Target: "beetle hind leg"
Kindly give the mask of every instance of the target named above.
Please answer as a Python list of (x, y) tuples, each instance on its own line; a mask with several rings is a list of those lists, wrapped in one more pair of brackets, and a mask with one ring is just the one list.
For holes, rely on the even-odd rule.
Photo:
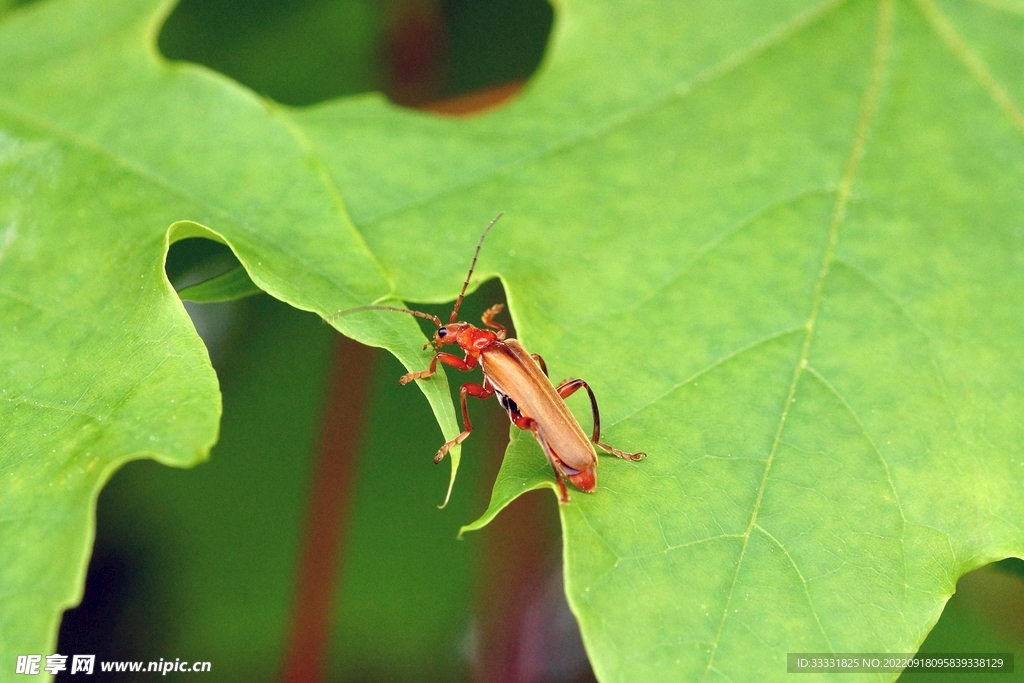
[(514, 404), (508, 408), (510, 418), (515, 426), (521, 429), (530, 431), (541, 446), (542, 450), (552, 468), (559, 490), (559, 502), (566, 505), (569, 501), (569, 495), (565, 480), (565, 475), (562, 470), (560, 462), (538, 430), (536, 421), (520, 412)]
[(584, 379), (570, 379), (561, 383), (556, 390), (563, 399), (569, 397), (580, 388), (585, 388), (589, 396), (592, 408), (594, 429), (592, 435), (592, 442), (603, 450), (624, 460), (635, 461), (642, 459), (646, 454), (642, 452), (631, 453), (617, 449), (605, 443), (600, 440), (600, 416), (596, 398), (590, 386)]
[(564, 479), (564, 477), (556, 463), (550, 459), (549, 460), (559, 488), (559, 500), (561, 504), (568, 504), (570, 500), (568, 491)]
[(553, 471), (559, 490), (559, 500), (561, 504), (568, 504), (570, 499), (567, 487), (565, 481), (565, 475), (561, 469), (559, 460), (553, 453), (547, 442), (543, 438), (537, 429), (534, 421), (530, 420), (532, 424), (530, 428), (541, 447)]
[(603, 450), (622, 459), (632, 461), (636, 461), (640, 460), (646, 456), (646, 453), (640, 452), (631, 453), (617, 449), (609, 445), (599, 441), (595, 441), (594, 443)]

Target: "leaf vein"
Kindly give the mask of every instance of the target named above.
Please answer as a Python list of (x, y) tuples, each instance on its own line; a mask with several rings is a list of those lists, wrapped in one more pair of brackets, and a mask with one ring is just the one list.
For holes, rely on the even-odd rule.
[(371, 225), (419, 206), (424, 206), (445, 197), (478, 186), (511, 169), (524, 166), (528, 163), (564, 152), (624, 125), (664, 104), (683, 97), (741, 67), (763, 53), (825, 17), (849, 0), (828, 0), (799, 14), (777, 28), (750, 42), (748, 46), (731, 54), (686, 80), (669, 85), (662, 91), (635, 106), (624, 109), (592, 126), (564, 137), (502, 165), (497, 165), (475, 176), (428, 195), (420, 197), (365, 218), (362, 224)]
[(662, 393), (645, 402), (616, 421), (607, 423), (611, 426), (624, 422), (633, 416), (654, 404), (664, 399), (677, 390), (696, 380), (720, 366), (734, 359), (759, 347), (783, 337), (803, 330), (805, 326), (799, 326), (776, 331), (751, 342), (715, 360), (686, 378), (672, 385)]
[(866, 141), (874, 116), (883, 73), (888, 59), (892, 27), (893, 0), (880, 0), (877, 26), (868, 83), (850, 153), (837, 193), (835, 206), (828, 230), (828, 239), (814, 291), (803, 344), (781, 412), (779, 421), (745, 534), (746, 538), (740, 552), (719, 625), (702, 680), (706, 680), (714, 662), (748, 547), (751, 533), (755, 526), (773, 462), (802, 373), (806, 368), (815, 327), (823, 297), (824, 285), (830, 270), (838, 241), (840, 226), (845, 218), (846, 208), (859, 164), (865, 152)]
[(944, 404), (958, 430), (960, 429), (960, 417), (954, 409), (938, 354), (936, 350), (939, 345), (933, 335), (915, 316), (910, 313), (909, 308), (903, 301), (884, 287), (861, 267), (841, 257), (836, 257), (833, 264), (840, 264), (893, 304), (916, 331), (924, 337), (927, 343), (931, 362)]
[(368, 246), (361, 232), (357, 229), (349, 216), (342, 194), (326, 163), (307, 137), (304, 130), (294, 121), (283, 113), (277, 104), (272, 102), (269, 111), (271, 116), (281, 123), (284, 129), (292, 136), (296, 143), (306, 154), (316, 169), (317, 175), (334, 202), (336, 208), (341, 215), (350, 232), (364, 250), (384, 281), (388, 283), (390, 292), (394, 293), (394, 284), (382, 264)]
[(744, 538), (744, 534), (719, 534), (714, 536), (711, 536), (673, 545), (666, 543), (666, 547), (655, 552), (643, 553), (621, 557), (619, 561), (629, 561), (654, 557), (662, 555), (666, 555), (676, 550), (712, 542), (725, 539), (737, 539)]
[(1024, 7), (1016, 5), (1011, 2), (998, 0), (972, 0), (975, 4), (1004, 13), (1012, 14), (1018, 16), (1024, 16)]
[(887, 480), (901, 518), (900, 544), (902, 561), (903, 585), (903, 605), (906, 603), (908, 585), (907, 574), (907, 559), (905, 546), (907, 519), (902, 502), (894, 482), (889, 464), (858, 414), (844, 396), (836, 387), (813, 366), (808, 365), (806, 370), (814, 377), (837, 399), (853, 419), (864, 437), (868, 442), (884, 468)]
[(983, 60), (976, 54), (933, 0), (914, 0), (914, 2), (932, 28), (950, 51), (968, 70), (990, 97), (1004, 112), (1012, 124), (1020, 133), (1024, 135), (1024, 114), (1014, 101), (1004, 86), (997, 80)]
[(674, 271), (660, 284), (653, 288), (648, 296), (620, 308), (600, 312), (598, 316), (581, 321), (579, 326), (586, 326), (598, 320), (604, 320), (628, 311), (636, 310), (653, 301), (663, 292), (669, 289), (703, 259), (711, 254), (727, 240), (755, 224), (757, 220), (773, 210), (814, 195), (825, 195), (835, 190), (825, 187), (810, 187), (792, 193), (787, 196), (768, 202), (742, 217), (733, 224), (716, 234), (694, 251), (693, 255)]

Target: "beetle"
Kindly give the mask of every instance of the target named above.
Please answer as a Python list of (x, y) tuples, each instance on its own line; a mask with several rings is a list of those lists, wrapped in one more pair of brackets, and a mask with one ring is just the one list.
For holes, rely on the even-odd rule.
[[(539, 443), (555, 475), (562, 503), (569, 503), (565, 478), (583, 492), (595, 491), (597, 458), (591, 442), (603, 450), (625, 460), (636, 461), (646, 456), (643, 452), (631, 453), (614, 448), (600, 440), (600, 418), (598, 404), (592, 388), (582, 379), (568, 379), (555, 386), (549, 379), (546, 364), (541, 356), (529, 353), (515, 338), (506, 338), (505, 327), (493, 319), (504, 309), (504, 304), (493, 304), (482, 316), (483, 328), (456, 320), (485, 237), (504, 213), (499, 213), (487, 226), (480, 237), (468, 272), (447, 324), (443, 324), (437, 316), (405, 308), (373, 305), (350, 309), (339, 314), (343, 315), (368, 310), (382, 310), (404, 313), (431, 321), (439, 328), (424, 348), (433, 347), (435, 352), (428, 369), (403, 375), (398, 382), (403, 385), (435, 374), (439, 362), (461, 371), (469, 371), (480, 365), (483, 375), (483, 383), (465, 382), (459, 391), (464, 428), (461, 433), (444, 444), (435, 455), (434, 462), (439, 463), (452, 447), (463, 442), (473, 430), (468, 412), (467, 396), (484, 399), (496, 396), (516, 427), (530, 431)], [(564, 401), (581, 388), (588, 392), (593, 416), (593, 430), (589, 440)], [(464, 358), (441, 350), (446, 345), (457, 345), (465, 354)]]

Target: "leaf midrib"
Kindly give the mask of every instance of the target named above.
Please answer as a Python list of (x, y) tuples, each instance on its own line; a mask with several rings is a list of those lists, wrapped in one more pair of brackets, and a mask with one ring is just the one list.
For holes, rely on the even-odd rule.
[[(862, 116), (840, 192), (830, 232), (829, 244), (825, 253), (807, 326), (805, 341), (780, 418), (775, 440), (766, 463), (765, 470), (726, 601), (718, 631), (714, 640), (703, 680), (713, 668), (715, 657), (752, 530), (759, 527), (757, 517), (775, 453), (802, 373), (806, 369), (833, 393), (851, 415), (881, 461), (900, 514), (904, 531), (908, 522), (887, 462), (857, 414), (842, 395), (825, 377), (806, 363), (825, 279), (835, 258), (835, 244), (858, 163), (863, 153), (863, 146), (871, 121), (891, 36), (891, 19), (893, 0), (881, 0), (878, 38), (872, 63), (871, 84), (865, 97)], [(1024, 134), (1024, 115), (1005, 89), (932, 0), (911, 0), (942, 43), (984, 90), (994, 104), (999, 107), (1018, 131)], [(888, 295), (917, 329), (932, 343), (931, 335), (907, 312), (902, 304)], [(828, 640), (805, 586), (805, 594), (823, 637)], [(904, 589), (907, 589), (905, 548), (902, 535), (900, 539), (903, 550)], [(937, 374), (945, 392), (941, 371), (936, 367)], [(798, 574), (799, 569), (790, 557)]]
[[(841, 227), (857, 170), (865, 152), (865, 146), (877, 106), (878, 97), (891, 43), (894, 0), (880, 0), (877, 32), (870, 69), (868, 86), (862, 101), (861, 112), (844, 173), (840, 182), (829, 230), (828, 240), (823, 256), (806, 325), (806, 332), (800, 355), (796, 364), (758, 490), (728, 593), (719, 626), (711, 646), (708, 660), (702, 680), (706, 680), (714, 666), (714, 662), (752, 533), (757, 526), (757, 519), (773, 463), (802, 374), (806, 368), (824, 288), (835, 253)], [(830, 642), (811, 602), (811, 608), (825, 642)], [(805, 592), (809, 601), (811, 596)]]

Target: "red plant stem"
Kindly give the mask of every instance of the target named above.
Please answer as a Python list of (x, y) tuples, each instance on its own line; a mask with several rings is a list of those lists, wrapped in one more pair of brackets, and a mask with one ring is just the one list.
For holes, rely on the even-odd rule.
[(336, 586), (346, 528), (356, 459), (367, 408), (375, 350), (339, 335), (334, 352), (317, 456), (311, 474), (311, 489), (298, 568), (290, 635), (285, 655), (282, 681), (289, 683), (315, 683), (323, 680), (328, 651), (333, 607), (336, 603)]
[[(324, 679), (333, 607), (336, 602), (336, 580), (340, 565), (356, 457), (367, 407), (374, 350), (340, 336), (334, 356), (318, 454), (312, 476), (312, 488), (306, 519), (289, 637), (281, 680), (285, 683), (318, 683)], [(489, 527), (486, 556), (497, 563), (484, 580), (488, 587), (484, 610), (484, 669), (496, 674), (479, 679), (491, 682), (516, 681), (517, 636), (524, 606), (521, 597), (538, 591), (551, 547), (551, 532), (534, 505), (539, 501), (519, 499)], [(498, 106), (517, 94), (524, 83), (515, 82), (419, 107), (437, 113), (460, 117)], [(492, 433), (500, 434), (508, 428), (502, 411), (492, 411), (502, 422)], [(495, 474), (504, 452), (504, 440), (499, 439), (495, 459)]]
[[(526, 494), (516, 499), (483, 530), (481, 593), (478, 606), (480, 628), (478, 658), (475, 680), (481, 683), (531, 683), (530, 673), (522, 667), (530, 656), (522, 650), (528, 643), (522, 631), (527, 621), (527, 611), (543, 590), (546, 574), (551, 568), (558, 549), (558, 538), (550, 507), (544, 497), (550, 493), (545, 490)], [(489, 410), (488, 415), (489, 423), (487, 432), (495, 436), (489, 462), (493, 463), (493, 470), (484, 479), (488, 498), (504, 454), (507, 441), (499, 436), (508, 432), (509, 426), (506, 414), (500, 410)]]

